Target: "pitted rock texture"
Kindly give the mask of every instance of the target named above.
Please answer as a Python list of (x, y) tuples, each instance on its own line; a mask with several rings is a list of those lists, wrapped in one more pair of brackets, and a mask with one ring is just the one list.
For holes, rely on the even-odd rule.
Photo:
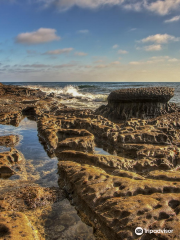
[[(57, 239), (72, 240), (77, 239), (90, 240), (94, 240), (93, 229), (82, 222), (75, 209), (65, 197), (66, 195), (65, 191), (57, 188), (49, 188), (39, 187), (34, 183), (35, 179), (31, 170), (31, 164), (25, 160), (22, 154), (14, 148), (11, 148), (11, 150), (6, 152), (0, 153), (0, 239), (35, 239), (48, 240)], [(36, 120), (45, 116), (56, 116), (60, 111), (71, 114), (78, 112), (74, 109), (67, 109), (67, 107), (60, 103), (59, 99), (47, 96), (39, 90), (10, 86), (6, 86), (0, 83), (0, 124), (11, 125), (18, 126), (22, 119), (27, 116), (30, 119)], [(50, 137), (51, 146), (57, 143), (57, 149), (56, 153), (60, 152), (65, 148), (69, 149), (74, 148), (81, 151), (92, 150), (94, 145), (94, 135), (85, 129), (63, 129), (60, 127), (53, 130), (57, 138), (53, 141)], [(9, 135), (11, 136), (0, 136), (0, 145), (7, 147), (13, 147), (18, 143), (18, 136)], [(85, 112), (89, 114), (93, 111), (86, 110)], [(77, 113), (81, 116), (81, 110)], [(98, 238), (104, 240), (107, 238)]]
[(63, 129), (61, 124), (61, 120), (60, 118), (58, 122), (56, 118), (50, 118), (42, 117), (38, 122), (39, 138), (40, 136), (41, 141), (44, 141), (47, 150), (50, 154), (54, 152), (55, 152), (57, 156), (60, 152), (66, 149), (72, 149), (84, 151), (93, 151), (94, 145), (94, 135), (90, 133), (90, 132), (86, 130), (72, 129)]
[(10, 147), (14, 147), (18, 142), (19, 140), (19, 136), (15, 135), (17, 136), (13, 135), (9, 135), (7, 136), (0, 136), (0, 146)]
[[(172, 89), (157, 89), (142, 90), (137, 97), (137, 90), (132, 90), (132, 96), (124, 93), (122, 101), (132, 101), (124, 102), (118, 107), (120, 103), (111, 99), (109, 105), (100, 107), (96, 112), (66, 107), (52, 95), (47, 97), (38, 90), (32, 92), (28, 89), (16, 87), (14, 91), (12, 85), (8, 91), (4, 86), (0, 84), (0, 123), (18, 125), (22, 118), (27, 115), (32, 116), (37, 121), (39, 138), (49, 156), (56, 156), (59, 161), (58, 167), (59, 175), (59, 186), (65, 190), (71, 203), (76, 206), (80, 214), (86, 222), (94, 227), (94, 233), (103, 233), (101, 240), (110, 239), (116, 240), (127, 239), (139, 239), (143, 240), (154, 239), (179, 239), (180, 232), (179, 228), (180, 184), (180, 120), (180, 114), (176, 105), (167, 103), (173, 93)], [(29, 186), (24, 189), (20, 183), (18, 191), (3, 195), (0, 199), (0, 207), (3, 212), (11, 210), (16, 212), (20, 211), (26, 214), (35, 215), (33, 211), (37, 210), (37, 217), (42, 207), (42, 217), (46, 216), (48, 220), (45, 225), (49, 240), (60, 237), (70, 240), (73, 234), (78, 237), (81, 232), (83, 237), (84, 226), (78, 223), (76, 228), (69, 225), (75, 220), (74, 215), (69, 215), (63, 204), (60, 208), (56, 206), (57, 196), (53, 194), (53, 190)], [(11, 169), (15, 173), (11, 178), (18, 174), (16, 167), (23, 169), (19, 158), (17, 163), (13, 155), (18, 150), (13, 149), (9, 152), (2, 154), (3, 164)], [(173, 229), (173, 233), (169, 234), (158, 233), (154, 234), (145, 234), (139, 237), (135, 233), (135, 229), (138, 225), (147, 229)], [(44, 206), (50, 206), (53, 201), (53, 207), (51, 215), (55, 221), (44, 212)], [(110, 155), (95, 154), (95, 146), (107, 151)], [(4, 141), (2, 137), (2, 145), (11, 145), (11, 140)], [(121, 119), (117, 124), (107, 119)], [(92, 232), (83, 239), (92, 239)], [(137, 98), (138, 102), (131, 100)], [(67, 224), (70, 228), (65, 230)], [(37, 223), (37, 219), (32, 223)]]
[[(23, 176), (24, 174), (25, 169), (24, 168), (25, 160), (23, 155), (19, 151), (14, 148), (11, 148), (11, 150), (7, 152), (0, 153), (0, 178), (7, 178), (13, 176), (11, 175), (15, 175), (23, 178), (26, 176)], [(21, 177), (21, 173), (22, 171), (23, 175)]]
[[(82, 111), (65, 108), (61, 108), (53, 114), (38, 115), (38, 124), (39, 136), (48, 152), (58, 157), (59, 162), (59, 186), (66, 190), (69, 195), (70, 201), (77, 207), (81, 214), (86, 213), (88, 220), (96, 230), (103, 232), (108, 239), (136, 239), (137, 237), (134, 232), (135, 228), (139, 226), (138, 222), (142, 223), (143, 227), (148, 229), (152, 226), (158, 229), (167, 229), (174, 230), (174, 234), (157, 234), (151, 235), (154, 239), (176, 239), (179, 232), (178, 227), (174, 229), (173, 224), (179, 219), (175, 215), (173, 210), (169, 206), (165, 199), (169, 199), (170, 204), (179, 201), (180, 186), (178, 182), (179, 173), (178, 166), (180, 162), (180, 150), (178, 146), (179, 134), (179, 113), (173, 113), (154, 119), (147, 120), (133, 119), (124, 122), (118, 125), (99, 115), (95, 115), (89, 111)], [(94, 144), (101, 144), (101, 147), (110, 152), (115, 151), (118, 156), (112, 155), (105, 155), (95, 154), (88, 150), (93, 150), (93, 144), (91, 149), (86, 148), (77, 150), (76, 146), (79, 136), (77, 135), (85, 130), (89, 132), (88, 136), (94, 135)], [(58, 148), (58, 144), (62, 141), (68, 142), (68, 149)], [(149, 235), (146, 235), (139, 239), (148, 239)], [(126, 201), (126, 207), (120, 208)], [(134, 208), (129, 207), (134, 203)], [(69, 145), (69, 137), (72, 141)], [(85, 145), (88, 140), (84, 140)], [(146, 207), (149, 206), (148, 213)], [(113, 201), (114, 205), (110, 205)]]
[(4, 239), (21, 240), (27, 239), (30, 240), (37, 240), (39, 239), (34, 228), (30, 222), (25, 214), (18, 212), (14, 213), (10, 211), (4, 211), (6, 212), (1, 212), (0, 217), (0, 239)]
[(166, 87), (150, 87), (148, 88), (137, 88), (121, 89), (111, 92), (108, 98), (108, 105), (106, 106), (104, 105), (99, 107), (96, 111), (97, 114), (100, 114), (109, 119), (118, 121), (123, 120), (127, 120), (131, 118), (136, 118), (147, 119), (156, 117), (169, 112), (173, 112), (179, 109), (172, 104), (167, 103), (174, 95), (174, 89)]
[(153, 239), (178, 239), (179, 227), (180, 186), (177, 182), (150, 180), (151, 179), (136, 180), (125, 177), (121, 177), (109, 175), (104, 171), (99, 168), (92, 167), (87, 165), (82, 165), (71, 162), (59, 162), (59, 172), (60, 176), (59, 183), (62, 187), (63, 184), (69, 194), (73, 195), (74, 202), (78, 207), (80, 211), (85, 211), (89, 215), (91, 219), (96, 219), (99, 224), (101, 231), (107, 235), (109, 239), (117, 240), (126, 239), (152, 239), (150, 235), (145, 233), (139, 237), (133, 232), (138, 225), (145, 229), (164, 229), (173, 230), (173, 232), (167, 235), (160, 233), (153, 234)]
[(34, 209), (48, 205), (52, 204), (52, 203), (60, 201), (64, 199), (65, 195), (64, 191), (60, 190), (59, 189), (54, 187), (48, 188), (43, 188), (36, 185), (34, 186), (29, 185), (25, 186), (22, 185), (22, 186), (16, 189), (12, 188), (12, 190), (10, 187), (8, 192), (4, 191), (1, 192), (0, 207), (1, 211), (17, 211), (24, 212), (28, 210)]
[[(38, 116), (42, 114), (49, 113), (56, 111), (63, 107), (65, 106), (61, 103), (60, 104), (58, 99), (55, 99), (47, 97), (46, 94), (41, 91), (42, 90), (20, 87), (8, 85), (1, 85), (0, 87), (0, 124), (4, 124), (9, 125), (18, 126), (24, 115)], [(3, 94), (1, 94), (2, 90)]]
[(142, 102), (149, 102), (147, 101), (154, 102), (152, 101), (159, 102), (168, 102), (174, 95), (174, 88), (162, 87), (150, 87), (146, 88), (133, 88), (114, 90), (116, 91), (111, 92), (109, 96), (108, 97), (108, 102)]

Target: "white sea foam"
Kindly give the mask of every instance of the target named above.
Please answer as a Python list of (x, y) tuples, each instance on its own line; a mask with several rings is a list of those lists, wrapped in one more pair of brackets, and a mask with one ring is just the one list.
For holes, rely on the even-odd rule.
[(53, 93), (57, 96), (58, 96), (62, 97), (66, 99), (71, 98), (75, 98), (84, 100), (88, 101), (99, 102), (103, 102), (107, 101), (107, 95), (105, 94), (98, 94), (87, 92), (80, 92), (78, 87), (76, 86), (69, 85), (64, 87), (65, 88), (58, 87), (54, 88), (50, 87), (39, 86), (35, 85), (30, 85), (26, 87), (35, 89), (39, 89), (47, 94)]

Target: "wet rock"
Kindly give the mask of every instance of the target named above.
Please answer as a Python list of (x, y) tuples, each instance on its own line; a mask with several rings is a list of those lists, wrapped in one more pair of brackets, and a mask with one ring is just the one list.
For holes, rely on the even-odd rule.
[(12, 149), (8, 152), (4, 152), (0, 153), (0, 178), (4, 178), (9, 177), (15, 174), (16, 174), (17, 169), (18, 167), (23, 170), (25, 161), (23, 156), (19, 151), (14, 148), (10, 148)]
[(0, 146), (13, 147), (18, 143), (19, 139), (19, 137), (14, 135), (11, 135), (7, 136), (0, 136)]
[(39, 137), (44, 140), (46, 147), (47, 151), (51, 152), (55, 152), (57, 155), (62, 151), (65, 149), (72, 149), (84, 151), (92, 151), (94, 146), (94, 136), (90, 132), (86, 130), (72, 129), (65, 129), (61, 128), (61, 120), (59, 119), (60, 120), (59, 125), (56, 118), (50, 118), (44, 117), (39, 119), (38, 123)]
[[(0, 123), (18, 125), (24, 115), (33, 116), (38, 125), (38, 134), (42, 144), (49, 155), (58, 157), (59, 179), (59, 186), (65, 190), (71, 203), (76, 206), (80, 215), (88, 224), (94, 227), (94, 233), (99, 235), (100, 231), (104, 233), (100, 239), (130, 239), (136, 239), (135, 228), (139, 226), (149, 229), (173, 229), (173, 233), (169, 234), (158, 233), (141, 235), (138, 239), (175, 239), (179, 236), (180, 190), (180, 178), (179, 174), (180, 156), (180, 114), (176, 105), (167, 103), (173, 95), (173, 89), (165, 88), (154, 88), (116, 91), (109, 96), (107, 106), (101, 106), (97, 112), (66, 107), (55, 97), (42, 95), (39, 90), (0, 85)], [(13, 149), (9, 152), (0, 154), (0, 166), (2, 171), (14, 174), (8, 179), (0, 179), (0, 208), (3, 213), (7, 211), (22, 212), (33, 220), (33, 225), (37, 227), (39, 221), (44, 222), (38, 230), (45, 239), (93, 239), (92, 231), (79, 221), (76, 215), (70, 211), (66, 204), (61, 205), (62, 195), (58, 195), (58, 189), (44, 188), (36, 186), (31, 186), (26, 181), (27, 187), (22, 187), (27, 178), (17, 180), (17, 171), (22, 172), (25, 161), (21, 153)], [(95, 145), (114, 155), (93, 154)], [(4, 145), (15, 144), (15, 139), (1, 137), (0, 142)], [(120, 120), (117, 125), (106, 118)]]
[(32, 210), (37, 208), (44, 207), (53, 203), (61, 201), (65, 198), (65, 193), (64, 191), (54, 187), (46, 188), (41, 187), (36, 185), (35, 186), (27, 185), (27, 183), (26, 182), (26, 186), (19, 186), (18, 188), (14, 189), (14, 188), (4, 192), (3, 194), (1, 191), (0, 208), (1, 210), (6, 211), (10, 211), (12, 210), (17, 211), (24, 212), (28, 210)]
[(26, 96), (30, 97), (31, 96), (42, 97), (46, 96), (46, 94), (40, 90), (38, 89), (27, 88), (18, 86), (10, 85), (3, 85), (1, 84), (0, 88), (2, 88), (5, 92), (6, 95), (11, 95), (22, 96)]
[(4, 113), (0, 113), (0, 124), (5, 124), (9, 125), (18, 126), (22, 118), (22, 113), (18, 111), (6, 112), (6, 109)]
[(6, 166), (0, 166), (0, 177), (3, 178), (7, 178), (15, 174), (15, 173), (10, 167)]

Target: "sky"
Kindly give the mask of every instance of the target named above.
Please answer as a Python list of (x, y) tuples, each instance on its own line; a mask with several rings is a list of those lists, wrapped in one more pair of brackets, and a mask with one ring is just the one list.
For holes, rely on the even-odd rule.
[(47, 82), (45, 81), (60, 82), (126, 82), (151, 82), (176, 82), (180, 81), (180, 0), (0, 0), (0, 81), (3, 82)]

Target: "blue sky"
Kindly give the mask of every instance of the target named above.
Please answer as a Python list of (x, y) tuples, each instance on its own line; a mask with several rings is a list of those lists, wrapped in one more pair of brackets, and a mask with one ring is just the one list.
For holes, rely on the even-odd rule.
[(0, 25), (1, 29), (0, 40), (0, 81), (6, 81), (105, 81), (179, 81), (180, 77), (180, 0), (0, 0)]

